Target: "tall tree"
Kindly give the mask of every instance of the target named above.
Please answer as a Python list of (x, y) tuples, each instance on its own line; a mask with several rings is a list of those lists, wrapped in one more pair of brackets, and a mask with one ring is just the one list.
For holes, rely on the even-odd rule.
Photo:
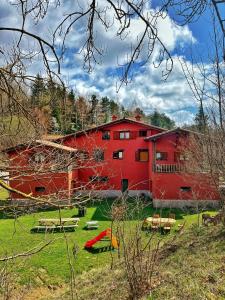
[(175, 122), (171, 119), (164, 113), (161, 113), (156, 110), (153, 113), (148, 116), (148, 120), (149, 119), (151, 124), (155, 126), (162, 127), (162, 128), (171, 129), (175, 127)]
[(206, 128), (208, 124), (208, 117), (204, 112), (203, 105), (201, 104), (200, 103), (199, 108), (194, 120), (195, 120), (195, 124), (198, 131), (203, 132), (205, 132)]
[(44, 81), (40, 74), (37, 74), (37, 75), (33, 84), (31, 87), (31, 103), (32, 107), (37, 107), (41, 104), (44, 94), (46, 91)]

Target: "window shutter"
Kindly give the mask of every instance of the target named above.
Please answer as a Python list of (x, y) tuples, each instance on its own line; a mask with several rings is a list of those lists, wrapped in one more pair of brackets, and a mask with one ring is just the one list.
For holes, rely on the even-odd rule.
[(135, 160), (138, 161), (139, 161), (139, 151), (138, 149), (135, 153)]
[(163, 152), (163, 160), (167, 160), (168, 158), (168, 153), (167, 152)]
[(137, 131), (131, 131), (130, 134), (130, 139), (136, 139), (137, 137)]
[(115, 140), (120, 139), (120, 134), (119, 136), (120, 132), (118, 131), (114, 131), (113, 133), (113, 137)]
[(176, 162), (180, 161), (179, 160), (180, 153), (178, 152), (174, 152), (174, 161)]

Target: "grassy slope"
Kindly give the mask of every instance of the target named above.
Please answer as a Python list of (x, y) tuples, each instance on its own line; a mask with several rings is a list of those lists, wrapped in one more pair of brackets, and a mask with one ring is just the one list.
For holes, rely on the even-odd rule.
[(184, 300), (188, 299), (197, 300), (205, 299), (214, 300), (220, 300), (225, 299), (225, 230), (220, 226), (211, 226), (208, 228), (203, 227), (199, 229), (195, 227), (187, 232), (175, 242), (172, 248), (170, 247), (165, 251), (164, 256), (159, 269), (161, 285), (155, 289), (151, 299), (180, 299)]
[[(143, 298), (142, 300), (225, 300), (225, 251), (225, 232), (224, 228), (211, 226), (211, 227), (198, 230), (189, 228), (171, 244), (162, 249), (153, 280), (155, 284), (153, 289), (150, 295)], [(119, 300), (128, 299), (128, 294), (126, 282), (123, 273), (121, 269), (110, 270), (109, 268), (105, 268), (92, 270), (84, 273), (77, 278), (76, 286), (79, 299), (86, 300), (96, 299), (97, 300)], [(67, 300), (71, 299), (68, 287), (57, 293), (46, 290), (41, 300), (58, 300), (62, 299)]]

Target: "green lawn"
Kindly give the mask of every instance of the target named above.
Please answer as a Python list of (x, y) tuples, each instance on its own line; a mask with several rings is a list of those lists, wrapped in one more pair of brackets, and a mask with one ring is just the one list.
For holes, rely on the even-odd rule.
[[(28, 250), (36, 246), (40, 243), (44, 243), (50, 239), (56, 239), (53, 243), (39, 253), (27, 258), (14, 260), (8, 265), (17, 275), (16, 280), (20, 283), (32, 283), (37, 284), (44, 280), (46, 283), (59, 283), (70, 280), (70, 269), (68, 261), (67, 245), (68, 247), (72, 265), (77, 273), (78, 273), (102, 266), (111, 262), (111, 252), (116, 260), (117, 252), (103, 251), (102, 246), (106, 246), (110, 242), (99, 242), (96, 246), (99, 252), (91, 253), (84, 249), (84, 245), (86, 241), (94, 237), (100, 232), (111, 226), (111, 222), (108, 216), (111, 208), (112, 200), (104, 200), (103, 202), (99, 202), (88, 207), (86, 216), (80, 219), (79, 226), (75, 232), (61, 233), (31, 233), (30, 229), (38, 224), (38, 218), (55, 218), (59, 217), (59, 211), (47, 211), (29, 214), (15, 218), (10, 218), (2, 213), (0, 221), (0, 257), (20, 253)], [(170, 210), (176, 213), (177, 223), (171, 234), (174, 234), (177, 224), (182, 222), (186, 221), (187, 226), (197, 222), (197, 214), (188, 214), (179, 210)], [(150, 206), (146, 206), (138, 215), (133, 214), (133, 220), (128, 221), (127, 225), (137, 222), (137, 218), (143, 221), (144, 217), (151, 216), (155, 210)], [(99, 229), (86, 231), (84, 227), (87, 220), (98, 220), (100, 225)], [(77, 208), (61, 210), (61, 217), (71, 217), (77, 215)], [(163, 217), (168, 215), (169, 209), (162, 210)], [(73, 253), (75, 248), (78, 253), (74, 259)]]

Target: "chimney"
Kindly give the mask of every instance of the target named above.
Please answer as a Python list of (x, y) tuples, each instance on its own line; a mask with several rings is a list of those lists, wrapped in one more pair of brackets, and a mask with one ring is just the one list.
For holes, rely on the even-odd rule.
[(117, 116), (116, 115), (112, 115), (112, 121), (116, 121), (117, 120)]
[(141, 117), (138, 113), (135, 117), (135, 119), (138, 123), (139, 122), (141, 121)]

